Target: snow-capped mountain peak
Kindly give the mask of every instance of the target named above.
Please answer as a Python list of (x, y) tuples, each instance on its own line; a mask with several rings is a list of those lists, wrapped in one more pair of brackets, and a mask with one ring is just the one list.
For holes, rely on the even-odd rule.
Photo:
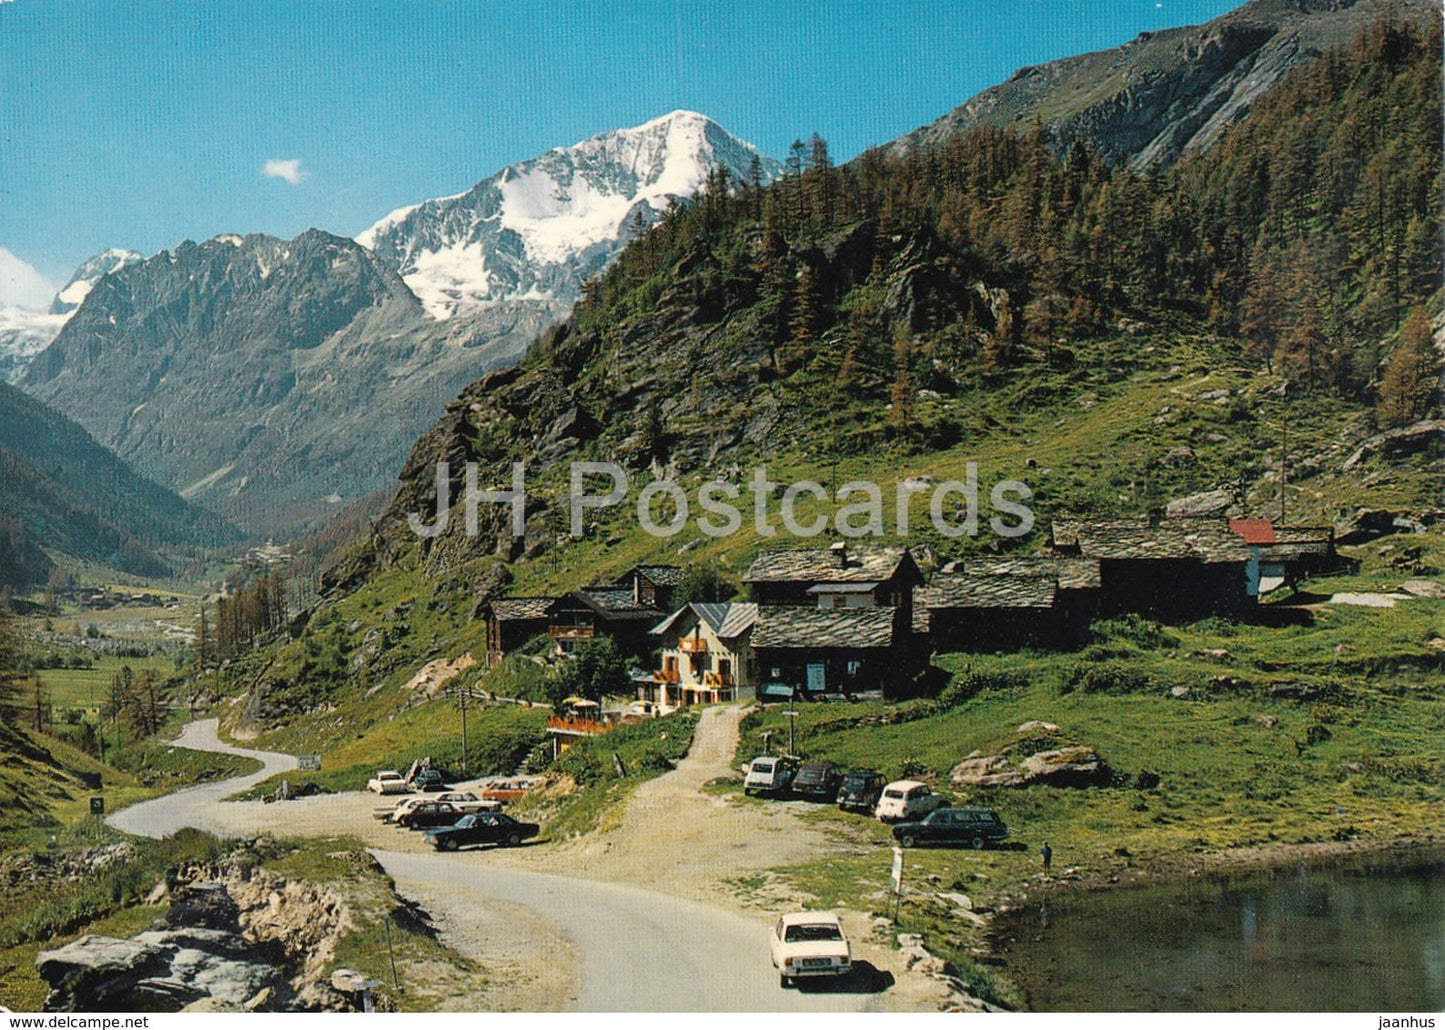
[(523, 297), (570, 302), (586, 278), (602, 268), (630, 237), (637, 218), (651, 225), (674, 200), (693, 195), (715, 167), (745, 180), (756, 157), (764, 182), (779, 176), (781, 167), (701, 114), (678, 110), (638, 126), (606, 132), (507, 167), (460, 194), (395, 210), (356, 238), (395, 266), (434, 317), (446, 318)]
[(50, 307), (50, 314), (68, 314), (77, 309), (97, 282), (105, 275), (133, 262), (144, 260), (142, 255), (134, 251), (118, 248), (109, 248), (90, 258), (79, 267), (56, 296)]

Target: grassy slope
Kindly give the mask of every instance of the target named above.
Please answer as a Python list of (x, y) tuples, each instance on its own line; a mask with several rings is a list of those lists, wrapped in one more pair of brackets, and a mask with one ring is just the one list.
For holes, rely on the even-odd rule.
[[(922, 399), (919, 418), (925, 425), (951, 424), (960, 442), (945, 451), (868, 451), (820, 460), (800, 444), (767, 460), (774, 481), (871, 479), (884, 487), (886, 526), (894, 530), (893, 484), (912, 473), (962, 479), (969, 461), (979, 463), (983, 495), (998, 478), (1018, 478), (1032, 486), (1038, 527), (1022, 546), (1040, 546), (1051, 512), (1139, 511), (1189, 492), (1247, 481), (1252, 512), (1272, 515), (1277, 509), (1278, 430), (1285, 411), (1273, 395), (1279, 382), (1266, 374), (1226, 366), (1216, 342), (1204, 337), (1162, 337), (1105, 339), (1078, 347), (1081, 360), (1070, 369), (1038, 368), (1022, 380), (952, 398)], [(280, 645), (231, 670), (233, 686), (246, 686), (258, 675), (277, 684), (298, 709), (263, 732), (258, 743), (283, 750), (324, 753), (324, 781), (335, 787), (358, 787), (372, 769), (427, 754), (444, 761), (460, 752), (460, 716), (441, 699), (417, 707), (405, 685), (428, 661), (484, 652), (484, 623), (469, 618), (478, 584), (496, 581), (496, 559), (482, 558), (437, 577), (423, 572), (416, 555), (408, 555), (351, 595), (322, 608), (301, 639)], [(1431, 507), (1440, 487), (1440, 472), (1408, 457), (1393, 467), (1374, 457), (1348, 475), (1339, 468), (1368, 430), (1363, 412), (1335, 399), (1316, 397), (1290, 401), (1290, 522), (1323, 524), (1348, 503), (1415, 511)], [(555, 593), (622, 572), (638, 561), (716, 561), (736, 580), (766, 541), (755, 534), (749, 517), (738, 535), (721, 540), (706, 538), (692, 525), (668, 541), (649, 536), (636, 525), (637, 481), (626, 504), (600, 513), (600, 531), (510, 565), (499, 593)], [(1323, 615), (1310, 635), (1246, 628), (1239, 633), (1265, 660), (1294, 667), (1276, 677), (1353, 667), (1334, 647), (1356, 648), (1376, 631), (1371, 619), (1399, 620), (1402, 612)], [(869, 432), (885, 412), (835, 396), (818, 412), (820, 438)], [(909, 540), (950, 556), (992, 541), (987, 525), (978, 541), (944, 539), (927, 525), (927, 497), (913, 500)], [(1201, 667), (1170, 653), (1134, 655), (1158, 678), (1234, 674), (1234, 665)], [(520, 683), (518, 664), (498, 670), (471, 669), (461, 680), (503, 696), (525, 695), (536, 685)], [(1121, 736), (1140, 714), (1132, 699), (1094, 698), (1096, 721), (1107, 709)], [(1162, 462), (1167, 452), (1184, 444), (1195, 452), (1194, 463), (1177, 467)], [(1061, 656), (1036, 661), (1054, 679), (1078, 660)], [(1180, 650), (1233, 645), (1197, 631)], [(528, 488), (541, 496), (554, 486), (545, 476)], [(696, 479), (683, 479), (683, 490), (695, 498)], [(1019, 707), (1058, 708), (1040, 698)], [(798, 513), (805, 522), (815, 509), (805, 502)], [(473, 743), (489, 731), (473, 722)]]

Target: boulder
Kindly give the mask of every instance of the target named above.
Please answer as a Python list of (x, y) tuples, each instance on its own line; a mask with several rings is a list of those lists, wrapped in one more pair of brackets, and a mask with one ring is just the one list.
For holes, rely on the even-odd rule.
[(1165, 467), (1182, 468), (1194, 465), (1197, 460), (1196, 454), (1192, 448), (1187, 445), (1179, 445), (1169, 450), (1161, 462)]
[(205, 928), (187, 928), (180, 930), (155, 931), (139, 934), (134, 940), (168, 950), (170, 955), (168, 979), (198, 997), (214, 998), (226, 1011), (240, 1011), (261, 992), (269, 990), (274, 1008), (284, 984), (280, 971), (261, 956), (254, 945), (238, 934)]
[(1037, 720), (1033, 720), (1023, 723), (1018, 727), (1016, 732), (1022, 734), (1038, 730), (1046, 732), (1057, 732), (1060, 728), (1055, 724)]
[(1113, 776), (1105, 763), (1092, 749), (1082, 746), (1071, 746), (1063, 748), (1039, 752), (1024, 759), (1022, 769), (1029, 782), (1039, 782), (1056, 786), (1084, 786), (1109, 783)]
[[(1170, 501), (1166, 506), (1166, 516), (1171, 517), (1192, 517), (1214, 515), (1226, 512), (1235, 504), (1235, 496), (1232, 491), (1225, 489), (1218, 489), (1190, 495)], [(1188, 456), (1193, 460), (1193, 451)]]
[(1445, 598), (1445, 584), (1433, 580), (1421, 579), (1412, 579), (1402, 584), (1399, 589), (1404, 593), (1423, 598)]
[(51, 1012), (100, 1011), (128, 1011), (134, 1009), (133, 998), (138, 980), (164, 975), (168, 970), (167, 953), (164, 949), (138, 941), (88, 934), (69, 944), (57, 949), (40, 952), (36, 958), (37, 971), (50, 988), (44, 1008)]
[(1003, 754), (980, 756), (975, 752), (964, 759), (951, 771), (950, 780), (955, 786), (1020, 786), (1026, 782), (1024, 775), (1015, 769)]
[(1271, 695), (1275, 697), (1302, 700), (1309, 700), (1318, 695), (1318, 688), (1310, 684), (1292, 681), (1273, 684), (1270, 688)]

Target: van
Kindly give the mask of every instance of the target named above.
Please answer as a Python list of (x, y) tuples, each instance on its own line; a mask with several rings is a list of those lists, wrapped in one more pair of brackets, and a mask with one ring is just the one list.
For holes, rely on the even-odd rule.
[(918, 819), (944, 804), (943, 797), (932, 792), (927, 784), (914, 780), (900, 780), (888, 784), (884, 789), (875, 809), (875, 818), (885, 822), (893, 822)]
[(783, 794), (790, 788), (797, 768), (796, 762), (785, 757), (769, 756), (760, 756), (753, 759), (749, 764), (744, 781), (744, 793), (748, 795), (757, 794)]

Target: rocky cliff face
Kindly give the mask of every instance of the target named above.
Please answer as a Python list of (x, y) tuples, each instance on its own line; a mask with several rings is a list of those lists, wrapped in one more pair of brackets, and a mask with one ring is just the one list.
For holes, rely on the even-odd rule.
[(1076, 139), (1088, 139), (1110, 163), (1165, 168), (1187, 153), (1208, 147), (1226, 127), (1247, 115), (1253, 102), (1297, 63), (1350, 42), (1356, 32), (1390, 8), (1397, 18), (1432, 9), (1420, 0), (1255, 0), (1202, 26), (1144, 33), (1124, 46), (1021, 69), (1008, 80), (981, 93), (933, 123), (902, 138), (895, 146), (907, 147), (938, 142), (982, 123), (1026, 129), (1037, 121), (1062, 152)]

